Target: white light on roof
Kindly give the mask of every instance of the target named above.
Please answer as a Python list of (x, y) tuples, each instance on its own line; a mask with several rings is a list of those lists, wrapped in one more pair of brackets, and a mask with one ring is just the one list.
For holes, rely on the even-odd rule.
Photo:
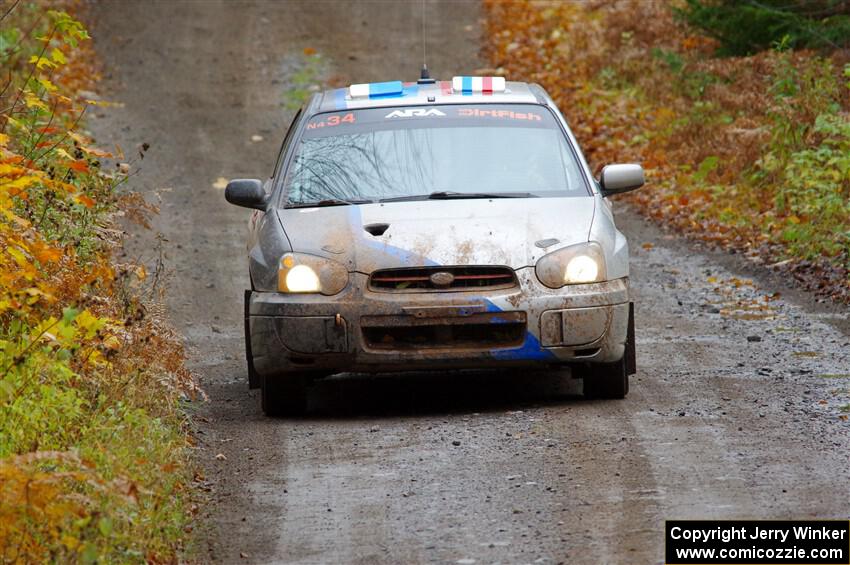
[(352, 84), (349, 89), (350, 95), (353, 98), (369, 97), (369, 84)]
[(505, 92), (505, 77), (482, 77), (460, 76), (455, 76), (452, 80), (452, 88), (453, 92), (466, 94), (477, 93), (488, 93)]

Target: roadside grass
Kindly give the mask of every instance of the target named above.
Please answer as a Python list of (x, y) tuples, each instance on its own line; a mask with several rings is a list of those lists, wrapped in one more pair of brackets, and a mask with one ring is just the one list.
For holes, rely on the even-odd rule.
[(811, 289), (838, 301), (850, 301), (850, 57), (845, 50), (831, 53), (789, 50), (789, 41), (778, 41), (771, 50), (744, 57), (716, 57), (718, 43), (676, 16), (674, 3), (629, 0), (622, 2), (504, 2), (485, 0), (487, 36), (492, 39), (485, 47), (494, 71), (516, 80), (539, 82), (550, 92), (566, 116), (596, 172), (606, 163), (635, 161), (647, 168), (648, 187), (623, 198), (658, 223), (698, 239), (746, 254), (749, 259), (785, 271)]
[(286, 62), (284, 72), (286, 79), (286, 84), (283, 93), (283, 105), (286, 110), (295, 111), (302, 107), (309, 99), (311, 95), (321, 89), (323, 82), (323, 78), (327, 73), (327, 63), (320, 53), (309, 47), (303, 49), (302, 53)]
[[(153, 209), (138, 196), (116, 191), (131, 172), (132, 162), (117, 149), (115, 156), (97, 148), (83, 130), (85, 108), (101, 103), (83, 98), (97, 77), (87, 31), (78, 20), (45, 2), (11, 2), (0, 11), (0, 195), (0, 493), (0, 563), (73, 563), (173, 563), (185, 557), (194, 508), (186, 417), (179, 403), (199, 392), (184, 365), (182, 343), (154, 312), (157, 274), (149, 276), (142, 265), (118, 263), (113, 251), (121, 246), (122, 234), (115, 222), (118, 214), (144, 222)], [(106, 170), (105, 159), (117, 159), (115, 170)]]

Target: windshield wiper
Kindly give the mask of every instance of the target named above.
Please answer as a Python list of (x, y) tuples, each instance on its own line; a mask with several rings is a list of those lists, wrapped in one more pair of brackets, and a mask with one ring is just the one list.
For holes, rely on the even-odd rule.
[(348, 200), (333, 198), (312, 202), (291, 202), (287, 203), (286, 208), (326, 207), (331, 206), (356, 205), (374, 203), (374, 200), (365, 199), (359, 200)]
[(424, 200), (475, 199), (519, 198), (531, 198), (539, 196), (528, 192), (508, 192), (488, 193), (444, 191), (437, 191), (428, 194), (412, 195), (396, 197), (386, 198), (379, 200), (379, 202), (394, 202)]

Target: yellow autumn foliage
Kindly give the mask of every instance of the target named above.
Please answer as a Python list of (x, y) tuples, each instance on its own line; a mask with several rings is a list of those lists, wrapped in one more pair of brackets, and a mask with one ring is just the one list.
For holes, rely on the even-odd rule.
[(487, 52), (492, 68), (485, 71), (542, 84), (563, 111), (596, 173), (608, 162), (641, 162), (647, 172), (647, 187), (623, 198), (640, 212), (685, 235), (748, 255), (756, 263), (775, 264), (810, 288), (840, 301), (850, 301), (850, 62), (846, 49), (831, 52), (793, 51), (782, 45), (747, 57), (718, 57), (718, 42), (692, 27), (674, 11), (686, 3), (636, 0), (570, 2), (485, 0)]
[(0, 563), (84, 562), (175, 562), (185, 554), (185, 526), (191, 518), (185, 418), (178, 403), (196, 393), (192, 377), (184, 367), (182, 346), (167, 326), (151, 315), (138, 293), (146, 274), (142, 265), (117, 265), (111, 255), (121, 238), (112, 221), (119, 208), (130, 218), (144, 218), (151, 208), (134, 195), (121, 196), (116, 189), (126, 176), (122, 169), (107, 174), (102, 163), (111, 153), (98, 148), (79, 129), (87, 103), (77, 92), (90, 89), (93, 57), (84, 25), (64, 11), (50, 10), (41, 2), (21, 2), (0, 18), (0, 39), (15, 38), (19, 50), (0, 50), (0, 67), (11, 72), (12, 82), (0, 94), (0, 283)]

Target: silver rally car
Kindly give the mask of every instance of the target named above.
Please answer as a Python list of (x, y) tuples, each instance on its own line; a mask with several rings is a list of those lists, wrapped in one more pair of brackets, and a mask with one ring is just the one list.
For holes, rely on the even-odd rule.
[(302, 413), (306, 408), (307, 388), (313, 379), (341, 372), (384, 372), (498, 367), (541, 368), (569, 366), (583, 380), (586, 397), (624, 398), (635, 367), (633, 307), (630, 299), (627, 239), (616, 229), (607, 196), (639, 188), (644, 182), (643, 170), (636, 164), (607, 165), (595, 181), (561, 113), (541, 86), (490, 77), (456, 77), (450, 82), (425, 78), (413, 83), (394, 82), (363, 84), (317, 93), (296, 116), (284, 140), (272, 176), (267, 180), (235, 179), (226, 186), (226, 200), (254, 210), (249, 226), (248, 251), (251, 289), (245, 293), (245, 332), (250, 386), (262, 388), (262, 409), (269, 415)]

